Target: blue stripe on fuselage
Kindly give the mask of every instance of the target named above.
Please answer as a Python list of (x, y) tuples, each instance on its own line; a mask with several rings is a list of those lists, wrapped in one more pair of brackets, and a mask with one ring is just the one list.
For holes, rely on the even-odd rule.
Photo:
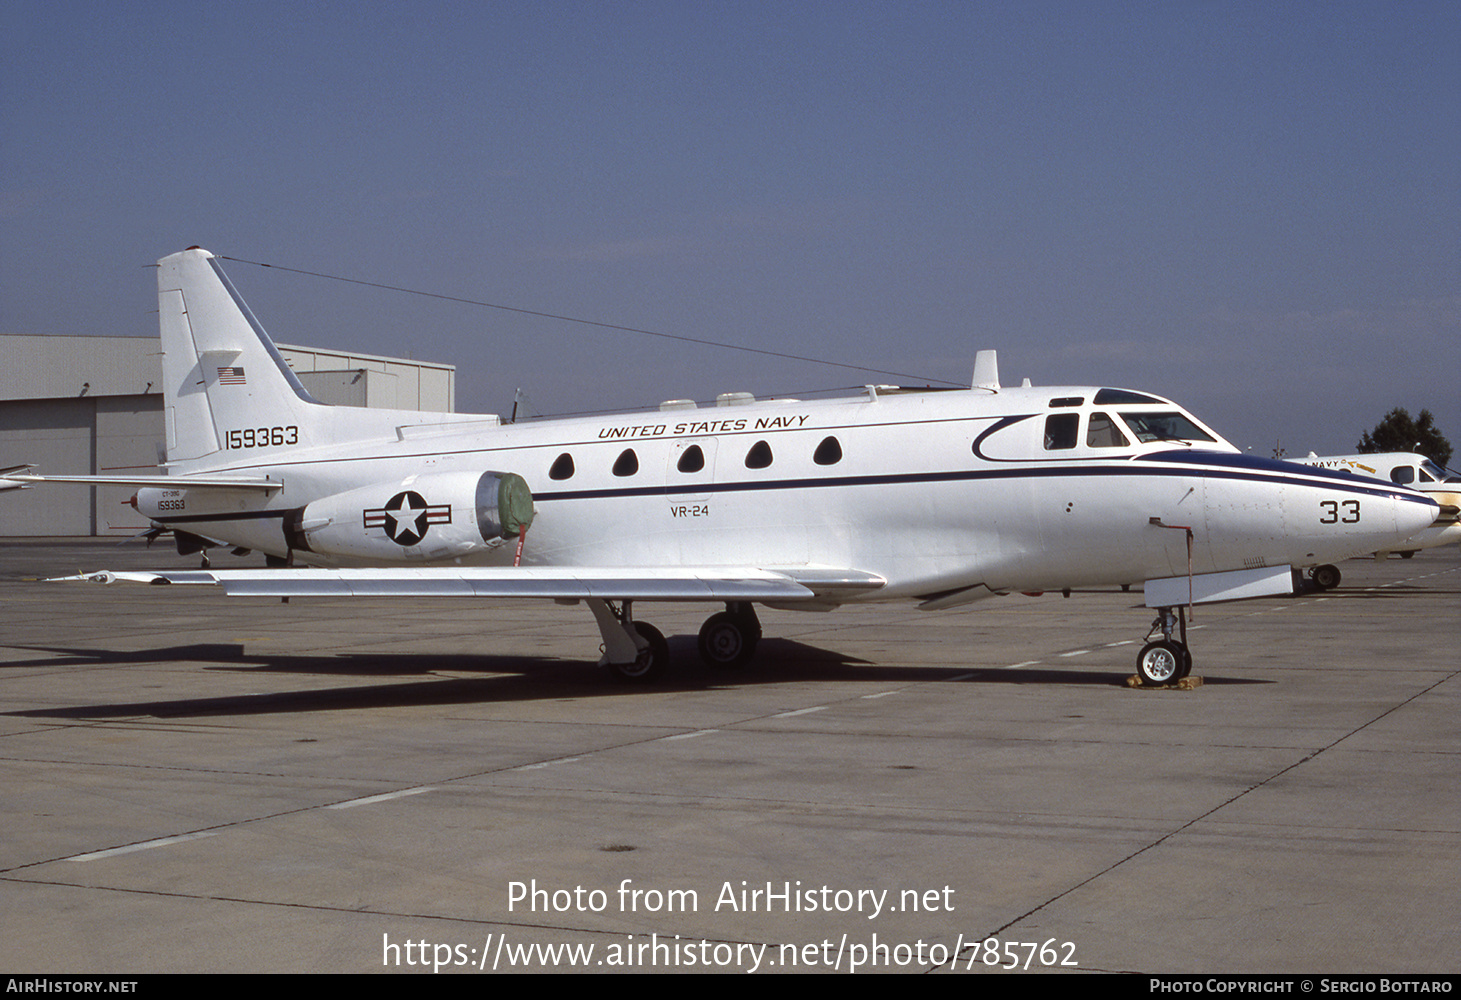
[[(1034, 464), (1021, 467), (917, 473), (690, 484), (663, 483), (651, 486), (534, 492), (535, 502), (670, 496), (683, 493), (720, 494), (840, 487), (910, 485), (929, 483), (1084, 477), (1201, 476), (1208, 478), (1337, 489), (1348, 493), (1410, 501), (1439, 508), (1438, 504), (1428, 496), (1391, 483), (1283, 461), (1227, 453), (1183, 450), (1131, 457), (1118, 464)], [(230, 514), (221, 512), (155, 519), (164, 524), (219, 522), (283, 516), (290, 509), (281, 507)]]

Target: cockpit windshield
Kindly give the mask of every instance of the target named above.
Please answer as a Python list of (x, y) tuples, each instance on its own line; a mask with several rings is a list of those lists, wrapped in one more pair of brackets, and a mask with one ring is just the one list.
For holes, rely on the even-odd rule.
[(1120, 416), (1141, 443), (1166, 440), (1215, 442), (1215, 438), (1200, 428), (1189, 418), (1178, 412), (1121, 412)]
[(1429, 460), (1423, 460), (1420, 466), (1421, 476), (1421, 482), (1431, 481), (1435, 482), (1454, 483), (1461, 482), (1461, 476), (1451, 469), (1444, 469)]

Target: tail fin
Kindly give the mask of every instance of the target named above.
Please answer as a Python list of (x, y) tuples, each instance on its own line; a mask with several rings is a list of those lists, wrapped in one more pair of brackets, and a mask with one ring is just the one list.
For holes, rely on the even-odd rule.
[(159, 260), (158, 293), (165, 401), (166, 461), (172, 473), (194, 473), (244, 460), (248, 465), (313, 446), (396, 437), (400, 427), (488, 420), (493, 417), (333, 406), (320, 403), (310, 396), (220, 267), (217, 257), (195, 246)]
[(193, 461), (222, 451), (245, 450), (257, 455), (271, 450), (311, 444), (317, 412), (325, 407), (310, 397), (208, 251), (195, 247), (159, 260), (158, 293), (166, 407), (166, 444), (168, 465)]

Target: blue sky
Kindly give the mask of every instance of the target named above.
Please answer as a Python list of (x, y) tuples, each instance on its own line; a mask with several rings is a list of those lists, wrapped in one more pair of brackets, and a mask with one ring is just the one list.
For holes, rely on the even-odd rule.
[[(1461, 444), (1461, 6), (1454, 3), (785, 3), (84, 3), (7, 0), (0, 20), (0, 333), (155, 334), (152, 261), (192, 244), (238, 258), (966, 384), (975, 350), (998, 347), (1005, 382), (1116, 384), (1173, 396), (1242, 447), (1345, 453), (1390, 407), (1429, 408), (1454, 444)], [(276, 340), (456, 363), (459, 410), (506, 411), (520, 385), (544, 414), (629, 407), (738, 389), (780, 395), (893, 378), (601, 330), (232, 263), (228, 272)]]

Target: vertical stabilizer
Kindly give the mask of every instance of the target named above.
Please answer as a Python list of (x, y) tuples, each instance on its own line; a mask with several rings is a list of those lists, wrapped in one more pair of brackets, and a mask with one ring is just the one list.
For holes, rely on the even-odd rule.
[(158, 293), (166, 409), (167, 463), (192, 462), (220, 452), (243, 451), (252, 456), (311, 443), (311, 429), (322, 406), (309, 396), (208, 251), (195, 247), (159, 260)]

